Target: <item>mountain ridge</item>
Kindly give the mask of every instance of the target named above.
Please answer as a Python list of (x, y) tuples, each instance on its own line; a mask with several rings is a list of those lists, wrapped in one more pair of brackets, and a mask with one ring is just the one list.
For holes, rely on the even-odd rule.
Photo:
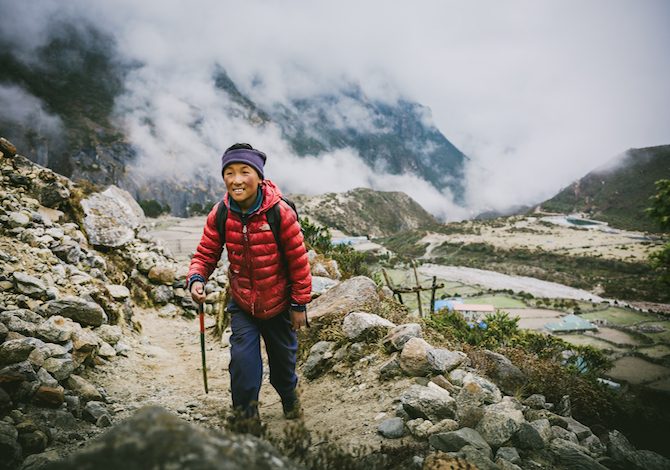
[(545, 211), (567, 213), (584, 213), (588, 217), (606, 222), (617, 228), (655, 232), (662, 231), (655, 221), (646, 215), (644, 210), (651, 205), (649, 199), (656, 192), (655, 181), (665, 178), (670, 178), (670, 145), (658, 146), (627, 150), (622, 156), (616, 157), (606, 164), (590, 172), (538, 206)]
[[(219, 199), (218, 178), (198, 174), (186, 185), (171, 181), (154, 181), (147, 177), (131, 173), (131, 164), (137, 160), (137, 151), (116, 107), (117, 100), (127, 92), (125, 82), (129, 73), (145, 65), (122, 59), (113, 38), (89, 24), (60, 26), (46, 44), (33, 51), (30, 63), (13, 43), (0, 37), (0, 90), (4, 87), (5, 94), (24, 93), (42, 107), (38, 112), (49, 116), (62, 125), (58, 131), (43, 133), (35, 119), (25, 119), (21, 122), (8, 113), (8, 106), (0, 106), (0, 132), (21, 147), (29, 158), (75, 180), (82, 179), (100, 185), (115, 184), (132, 192), (136, 199), (155, 199), (171, 208), (174, 215), (188, 215), (188, 205), (195, 203), (203, 204)], [(210, 84), (216, 92), (224, 95), (225, 111), (229, 117), (252, 127), (277, 126), (287, 146), (298, 156), (316, 156), (350, 147), (374, 171), (383, 170), (392, 174), (412, 173), (441, 190), (446, 187), (461, 201), (463, 196), (463, 166), (467, 157), (451, 143), (431, 121), (429, 108), (406, 100), (400, 100), (390, 104), (368, 98), (357, 84), (349, 83), (329, 93), (272, 105), (261, 105), (244, 93), (221, 65), (214, 64)], [(193, 109), (196, 128), (208, 118), (197, 109)], [(195, 128), (203, 140), (212, 141)], [(360, 126), (361, 116), (366, 125)], [(207, 193), (199, 193), (204, 186)]]

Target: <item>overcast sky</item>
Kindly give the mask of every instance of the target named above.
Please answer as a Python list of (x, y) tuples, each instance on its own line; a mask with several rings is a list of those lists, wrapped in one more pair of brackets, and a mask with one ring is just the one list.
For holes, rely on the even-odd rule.
[[(219, 153), (234, 141), (248, 140), (269, 153), (268, 175), (291, 192), (341, 191), (362, 185), (406, 191), (434, 213), (451, 218), (461, 218), (479, 210), (538, 202), (629, 148), (670, 144), (670, 2), (664, 0), (446, 1), (389, 2), (385, 1), (231, 1), (123, 0), (17, 1), (0, 0), (4, 18), (0, 27), (27, 45), (43, 42), (53, 18), (86, 17), (114, 36), (123, 57), (147, 64), (129, 76), (126, 95), (119, 100), (118, 110), (142, 156), (142, 168), (163, 168), (169, 174), (195, 166), (216, 168)], [(363, 166), (354, 151), (344, 151), (299, 162), (273, 127), (262, 131), (230, 118), (225, 110), (230, 107), (211, 86), (212, 66), (220, 63), (242, 90), (263, 104), (331, 90), (349, 82), (357, 82), (370, 97), (391, 101), (400, 96), (431, 107), (434, 124), (471, 159), (467, 169), (467, 210), (454, 208), (448, 193), (440, 193), (419, 178), (400, 178), (376, 173)], [(189, 126), (195, 119), (204, 122), (196, 131)], [(152, 131), (146, 127), (147, 117), (157, 125)]]

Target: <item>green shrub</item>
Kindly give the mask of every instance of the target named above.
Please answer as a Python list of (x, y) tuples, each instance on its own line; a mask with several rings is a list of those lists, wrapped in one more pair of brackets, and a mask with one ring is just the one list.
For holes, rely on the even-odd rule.
[(154, 199), (150, 199), (148, 200), (139, 200), (139, 204), (144, 212), (145, 216), (152, 218), (156, 218), (165, 213), (168, 213), (172, 210), (168, 204), (163, 205), (158, 201)]
[(437, 314), (424, 319), (424, 324), (428, 327), (436, 330), (440, 333), (457, 341), (474, 346), (480, 346), (490, 348), (496, 348), (506, 344), (518, 330), (518, 317), (511, 318), (507, 312), (498, 311), (492, 314), (487, 314), (481, 321), (468, 321), (458, 312), (442, 310)]

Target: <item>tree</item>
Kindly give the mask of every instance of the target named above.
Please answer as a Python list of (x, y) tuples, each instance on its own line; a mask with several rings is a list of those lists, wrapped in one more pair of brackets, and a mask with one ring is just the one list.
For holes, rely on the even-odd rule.
[[(657, 191), (655, 195), (650, 198), (651, 202), (651, 207), (646, 209), (646, 213), (657, 221), (663, 231), (670, 232), (670, 179), (662, 179), (655, 182)], [(661, 281), (670, 286), (670, 242), (667, 242), (661, 250), (650, 255), (649, 259), (653, 268), (659, 272)]]

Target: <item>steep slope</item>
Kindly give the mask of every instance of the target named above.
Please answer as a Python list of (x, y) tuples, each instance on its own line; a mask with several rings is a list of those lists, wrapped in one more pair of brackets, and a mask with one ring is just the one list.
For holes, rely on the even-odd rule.
[(357, 236), (366, 235), (372, 238), (392, 235), (399, 232), (438, 224), (437, 220), (404, 192), (387, 192), (377, 191), (365, 188), (357, 188), (343, 193), (331, 193), (315, 196), (291, 195), (290, 197), (297, 205), (300, 216), (306, 216), (322, 225), (340, 230), (348, 234)]
[(595, 170), (571, 185), (552, 198), (540, 205), (543, 210), (563, 213), (582, 212), (587, 213), (589, 217), (604, 221), (617, 228), (657, 232), (661, 229), (643, 211), (650, 205), (649, 198), (657, 191), (654, 184), (658, 179), (670, 178), (670, 145), (628, 150), (622, 159), (617, 158), (610, 164)]

